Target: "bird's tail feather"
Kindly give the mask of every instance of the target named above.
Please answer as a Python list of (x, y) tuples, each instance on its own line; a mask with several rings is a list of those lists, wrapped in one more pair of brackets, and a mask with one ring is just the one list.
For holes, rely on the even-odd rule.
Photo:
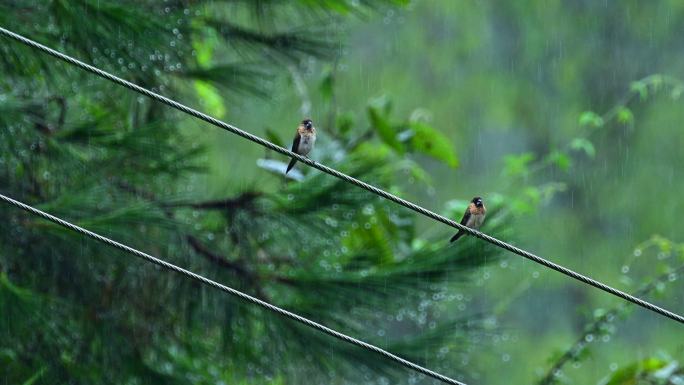
[(459, 238), (465, 234), (465, 232), (461, 231), (460, 231), (452, 237), (450, 241), (450, 242), (454, 242), (459, 239)]
[(290, 162), (287, 167), (286, 174), (292, 169), (297, 161), (297, 160), (293, 158)]

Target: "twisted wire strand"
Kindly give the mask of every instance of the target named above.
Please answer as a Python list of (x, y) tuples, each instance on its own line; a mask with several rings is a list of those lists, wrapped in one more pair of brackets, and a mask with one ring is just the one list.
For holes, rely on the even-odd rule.
[(159, 94), (144, 88), (64, 54), (4, 28), (0, 27), (0, 35), (6, 36), (94, 74), (137, 92), (213, 125), (245, 138), (262, 146), (297, 160), (312, 167), (357, 186), (439, 222), (458, 229), (478, 238), (568, 276), (649, 310), (684, 324), (684, 317), (586, 276), (476, 230), (470, 228), (376, 187), (286, 149), (268, 141)]
[(176, 272), (207, 285), (264, 308), (277, 314), (291, 319), (341, 340), (379, 354), (390, 360), (398, 363), (408, 368), (448, 384), (461, 385), (465, 384), (441, 374), (411, 362), (378, 347), (334, 330), (316, 322), (227, 286), (143, 252), (81, 227), (4, 195), (0, 193), (0, 200), (74, 231), (94, 239), (109, 246), (117, 248), (141, 258), (147, 261)]

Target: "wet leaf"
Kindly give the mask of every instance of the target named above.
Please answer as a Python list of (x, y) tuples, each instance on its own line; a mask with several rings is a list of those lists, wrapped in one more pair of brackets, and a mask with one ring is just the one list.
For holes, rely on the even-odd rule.
[(631, 82), (630, 89), (633, 92), (639, 93), (638, 94), (641, 100), (647, 99), (648, 95), (648, 88), (647, 84), (641, 81)]
[(620, 106), (617, 111), (616, 117), (618, 122), (621, 124), (628, 125), (633, 123), (634, 119), (634, 117), (632, 111), (628, 108), (624, 106)]
[(579, 120), (579, 125), (584, 127), (585, 126), (593, 127), (598, 128), (603, 126), (604, 122), (603, 118), (597, 114), (591, 111), (585, 111), (580, 115)]
[(557, 150), (552, 152), (548, 156), (548, 160), (557, 166), (560, 170), (564, 171), (568, 171), (572, 164), (572, 160), (570, 158), (566, 153)]
[(458, 167), (458, 159), (448, 138), (443, 134), (426, 123), (418, 122), (414, 122), (410, 124), (410, 129), (414, 132), (410, 140), (411, 145), (414, 150), (425, 154), (441, 161), (453, 168)]
[(198, 80), (194, 82), (194, 87), (197, 94), (203, 105), (208, 113), (216, 118), (221, 119), (225, 116), (226, 111), (223, 102), (222, 98), (215, 87), (207, 82)]
[(529, 165), (535, 158), (535, 154), (528, 152), (517, 155), (507, 155), (504, 159), (505, 164), (504, 169), (504, 173), (511, 176), (516, 176), (526, 174), (529, 170)]
[(606, 385), (635, 385), (639, 383), (638, 380), (642, 375), (652, 373), (662, 368), (667, 364), (665, 361), (655, 358), (647, 358), (647, 359), (637, 362), (615, 372), (610, 378)]
[(214, 50), (217, 40), (215, 39), (202, 39), (201, 41), (198, 39), (193, 39), (192, 46), (196, 53), (197, 63), (203, 68), (210, 66), (213, 56)]
[(585, 138), (576, 138), (572, 140), (570, 147), (574, 150), (580, 150), (584, 152), (588, 156), (591, 158), (594, 158), (596, 153), (595, 149), (593, 145), (590, 141)]
[(382, 141), (398, 152), (402, 154), (404, 153), (404, 147), (397, 137), (397, 131), (390, 123), (386, 115), (378, 107), (372, 106), (368, 106), (368, 113), (371, 126), (375, 129)]

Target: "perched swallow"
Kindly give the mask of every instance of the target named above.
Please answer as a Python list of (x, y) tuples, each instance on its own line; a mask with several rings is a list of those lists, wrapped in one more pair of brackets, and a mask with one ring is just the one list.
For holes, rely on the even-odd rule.
[[(311, 120), (309, 119), (305, 119), (299, 124), (292, 146), (291, 151), (303, 156), (306, 156), (313, 148), (316, 138), (316, 130)], [(286, 174), (293, 168), (297, 160), (294, 157), (287, 166)]]
[[(481, 226), (484, 221), (486, 213), (486, 209), (483, 202), (482, 198), (478, 197), (474, 197), (469, 204), (460, 223), (460, 224), (470, 228), (477, 229)], [(457, 240), (467, 232), (459, 230), (460, 231), (451, 238), (450, 242), (453, 242)]]

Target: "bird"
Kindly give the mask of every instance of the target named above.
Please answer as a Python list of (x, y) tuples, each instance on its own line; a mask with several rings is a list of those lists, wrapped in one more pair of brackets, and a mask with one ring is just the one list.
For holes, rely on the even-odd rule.
[[(305, 119), (298, 125), (292, 146), (291, 151), (303, 156), (306, 156), (313, 148), (316, 138), (316, 130), (311, 119)], [(292, 169), (297, 161), (294, 157), (287, 166), (286, 174)]]
[[(460, 224), (470, 228), (477, 229), (481, 226), (484, 221), (486, 213), (486, 209), (481, 197), (474, 197), (470, 202), (468, 206), (465, 211), (464, 215), (460, 222)], [(450, 242), (453, 242), (457, 240), (467, 232), (460, 230), (451, 238)]]

